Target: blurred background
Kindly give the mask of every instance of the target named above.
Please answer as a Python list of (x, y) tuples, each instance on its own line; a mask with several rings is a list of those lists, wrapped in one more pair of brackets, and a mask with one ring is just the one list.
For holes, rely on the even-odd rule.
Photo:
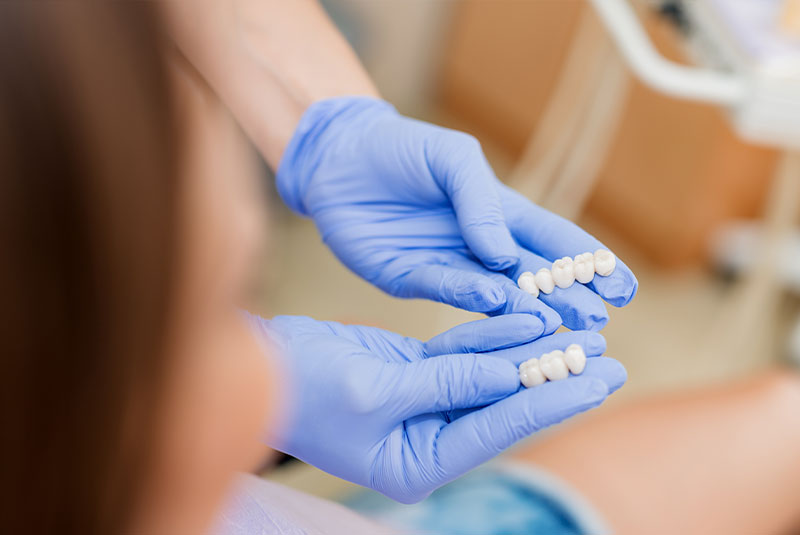
[[(549, 208), (571, 218), (605, 243), (633, 269), (640, 281), (639, 294), (629, 307), (609, 310), (611, 319), (603, 333), (608, 341), (608, 355), (619, 359), (629, 370), (629, 383), (609, 401), (611, 405), (657, 392), (707, 385), (744, 375), (792, 359), (800, 343), (796, 325), (800, 308), (797, 297), (800, 249), (793, 225), (800, 196), (794, 184), (775, 185), (793, 163), (789, 147), (745, 141), (725, 105), (674, 98), (642, 84), (629, 68), (594, 10), (584, 0), (327, 0), (322, 3), (353, 46), (383, 94), (402, 113), (476, 135), (499, 178)], [(377, 326), (422, 339), (479, 316), (425, 301), (393, 299), (353, 275), (324, 247), (312, 223), (292, 215), (273, 194), (272, 256), (260, 312), (267, 314), (301, 314), (323, 319)], [(717, 61), (711, 48), (696, 45), (707, 37), (694, 26), (680, 2), (632, 2), (657, 51), (670, 60), (686, 65)], [(296, 462), (269, 476), (317, 495), (340, 497), (348, 485)], [(786, 41), (796, 43), (798, 17), (787, 10), (782, 13)], [(754, 2), (748, 4), (777, 5), (773, 0)]]

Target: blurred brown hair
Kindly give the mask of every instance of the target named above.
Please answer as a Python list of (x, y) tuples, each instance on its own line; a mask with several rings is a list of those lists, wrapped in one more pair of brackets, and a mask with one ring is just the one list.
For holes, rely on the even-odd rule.
[(2, 420), (0, 495), (0, 529), (7, 533), (109, 534), (127, 531), (146, 472), (158, 395), (165, 368), (164, 349), (170, 300), (170, 279), (174, 273), (179, 140), (163, 52), (163, 40), (151, 2), (32, 2), (0, 2), (0, 322), (0, 397)]

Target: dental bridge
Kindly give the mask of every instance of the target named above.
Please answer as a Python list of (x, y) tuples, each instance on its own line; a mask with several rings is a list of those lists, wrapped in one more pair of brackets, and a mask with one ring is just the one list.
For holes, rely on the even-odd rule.
[[(517, 283), (520, 288), (534, 297), (538, 297), (540, 293), (549, 294), (553, 292), (556, 286), (565, 289), (576, 283), (589, 284), (594, 278), (595, 274), (606, 277), (612, 274), (616, 266), (616, 258), (610, 251), (599, 249), (593, 253), (589, 252), (579, 254), (574, 258), (564, 257), (555, 261), (551, 269), (541, 268), (535, 275), (528, 270), (519, 276)], [(556, 350), (528, 360), (519, 365), (520, 382), (527, 388), (543, 384), (547, 381), (565, 380), (571, 373), (577, 375), (584, 371), (586, 363), (586, 354), (579, 344), (571, 344), (564, 350)]]
[(556, 381), (566, 379), (570, 373), (577, 375), (584, 371), (587, 357), (582, 347), (577, 344), (571, 344), (564, 351), (558, 350), (547, 353), (538, 358), (534, 357), (519, 365), (519, 374), (521, 383), (527, 388), (544, 384), (547, 380)]
[(580, 254), (574, 258), (564, 257), (555, 261), (551, 269), (541, 268), (535, 275), (529, 271), (524, 272), (519, 276), (517, 283), (520, 288), (534, 297), (538, 297), (540, 292), (547, 294), (552, 293), (556, 286), (563, 289), (570, 287), (576, 282), (587, 284), (591, 282), (596, 274), (602, 276), (610, 276), (616, 266), (616, 259), (612, 252), (603, 249), (599, 249), (593, 253), (589, 252)]

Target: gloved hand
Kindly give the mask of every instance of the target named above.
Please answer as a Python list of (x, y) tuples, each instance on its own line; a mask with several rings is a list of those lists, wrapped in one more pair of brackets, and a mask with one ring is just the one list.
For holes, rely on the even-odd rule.
[(390, 294), (401, 297), (420, 297), (491, 315), (516, 312), (533, 314), (541, 320), (543, 333), (553, 333), (562, 321), (568, 328), (599, 330), (609, 319), (599, 295), (615, 306), (627, 305), (637, 290), (637, 280), (620, 260), (612, 276), (596, 278), (589, 286), (578, 284), (535, 299), (515, 285), (517, 274), (549, 265), (556, 259), (602, 248), (602, 244), (570, 222), (535, 205), (498, 181), (488, 164), (477, 141), (468, 135), (404, 117), (385, 101), (363, 97), (348, 97), (318, 101), (306, 111), (282, 158), (277, 175), (278, 190), (290, 209), (313, 218), (324, 240), (342, 262), (354, 272)]
[[(303, 317), (251, 318), (254, 328), (276, 345), (285, 362), (289, 382), (288, 427), (268, 440), (269, 445), (344, 479), (371, 488), (405, 504), (421, 500), (431, 492), (501, 452), (516, 441), (540, 429), (598, 405), (625, 381), (625, 371), (617, 361), (600, 357), (590, 359), (582, 375), (528, 389), (521, 389), (516, 365), (533, 355), (580, 342), (589, 356), (601, 355), (606, 345), (601, 335), (584, 331), (558, 334), (515, 347), (537, 336), (536, 319), (526, 314), (510, 314), (461, 325), (425, 343), (376, 328), (341, 325)], [(444, 411), (478, 408), (458, 413), (461, 417), (452, 422)], [(511, 345), (515, 346), (486, 354), (473, 354)]]

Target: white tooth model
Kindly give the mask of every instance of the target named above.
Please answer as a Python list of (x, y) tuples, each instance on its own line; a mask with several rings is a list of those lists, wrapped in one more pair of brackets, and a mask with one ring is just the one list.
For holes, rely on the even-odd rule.
[(519, 365), (519, 375), (521, 383), (527, 388), (540, 385), (548, 380), (553, 381), (566, 379), (570, 373), (577, 375), (584, 371), (587, 359), (583, 348), (577, 344), (570, 344), (565, 351), (557, 350), (544, 354), (538, 358), (532, 358)]
[(542, 355), (539, 360), (539, 365), (542, 372), (547, 379), (551, 381), (554, 381), (566, 379), (569, 375), (569, 370), (564, 360), (564, 352), (560, 350), (556, 350)]
[(616, 258), (610, 251), (599, 249), (593, 253), (588, 252), (577, 255), (574, 259), (566, 256), (553, 262), (552, 270), (543, 267), (534, 275), (528, 271), (521, 274), (518, 279), (517, 283), (520, 288), (537, 298), (540, 291), (545, 294), (551, 294), (556, 286), (563, 289), (572, 286), (576, 281), (583, 284), (587, 284), (593, 280), (595, 274), (606, 277), (612, 274), (616, 266)]
[(616, 264), (616, 258), (610, 251), (599, 249), (594, 253), (594, 264), (596, 273), (601, 276), (609, 276), (615, 270)]
[(578, 283), (587, 284), (593, 280), (595, 273), (594, 255), (588, 252), (576, 256), (573, 263), (575, 279)]
[(546, 268), (541, 268), (535, 275), (535, 282), (538, 288), (542, 293), (547, 294), (552, 293), (555, 287), (555, 283), (552, 274), (550, 270)]
[(552, 277), (556, 285), (560, 288), (567, 288), (573, 285), (575, 281), (574, 266), (573, 258), (565, 257), (554, 261), (552, 269)]
[(576, 375), (582, 373), (585, 369), (587, 358), (583, 349), (579, 344), (571, 344), (564, 352), (564, 361), (570, 372)]
[(535, 281), (535, 277), (533, 273), (526, 271), (520, 275), (517, 282), (520, 289), (530, 294), (534, 297), (538, 297), (539, 293), (539, 289)]
[(527, 388), (543, 384), (547, 379), (542, 372), (539, 365), (539, 361), (536, 357), (522, 363), (519, 367), (519, 374), (521, 383)]

